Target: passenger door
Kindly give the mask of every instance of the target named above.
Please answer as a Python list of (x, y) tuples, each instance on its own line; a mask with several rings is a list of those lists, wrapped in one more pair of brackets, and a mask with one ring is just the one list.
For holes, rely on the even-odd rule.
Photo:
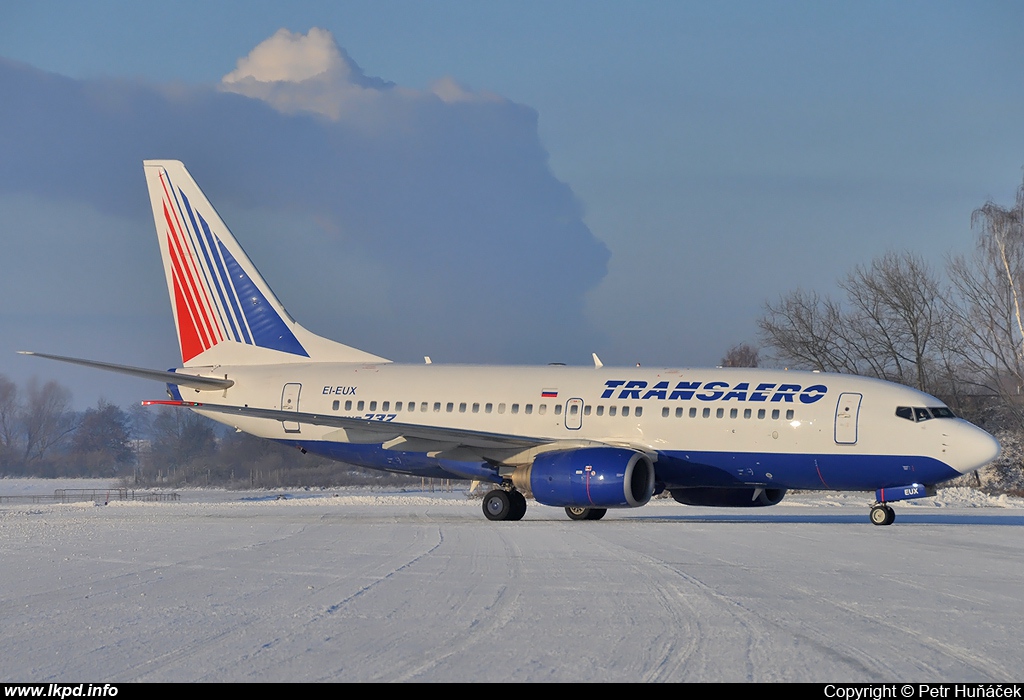
[(837, 444), (856, 444), (858, 437), (858, 425), (859, 411), (863, 394), (848, 392), (840, 395), (838, 400), (835, 417), (835, 424), (834, 439)]
[[(281, 410), (297, 412), (301, 387), (301, 383), (286, 383), (283, 388), (281, 402)], [(300, 433), (300, 425), (298, 422), (286, 421), (282, 421), (285, 433)]]

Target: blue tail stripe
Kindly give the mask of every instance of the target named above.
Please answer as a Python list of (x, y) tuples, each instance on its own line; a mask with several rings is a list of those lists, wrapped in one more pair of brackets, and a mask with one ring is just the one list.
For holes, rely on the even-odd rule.
[(309, 355), (280, 316), (222, 243), (218, 241), (219, 248), (242, 305), (242, 309), (256, 345), (263, 347), (306, 357)]
[(224, 307), (230, 311), (229, 317), (233, 328), (240, 337), (241, 341), (249, 344), (253, 342), (243, 321), (240, 299), (235, 289), (220, 257), (217, 252), (217, 246), (221, 241), (211, 232), (207, 223), (201, 213), (197, 213), (202, 230), (209, 242), (214, 267), (219, 278), (219, 283), (223, 285), (225, 292), (222, 301), (226, 295), (228, 301)]
[[(178, 191), (181, 197), (192, 227), (206, 263), (206, 268), (210, 273), (212, 284), (216, 289), (224, 314), (218, 308), (218, 314), (221, 318), (222, 327), (227, 330), (224, 316), (229, 325), (233, 340), (238, 341), (240, 336), (236, 323), (236, 319), (232, 318), (231, 309), (225, 297), (224, 280), (219, 265), (215, 264), (216, 254), (211, 261), (211, 249), (213, 245), (209, 229), (205, 227), (205, 222), (199, 213), (199, 219), (204, 225), (202, 230), (196, 221), (196, 214), (184, 192)], [(237, 306), (234, 312), (237, 316)]]

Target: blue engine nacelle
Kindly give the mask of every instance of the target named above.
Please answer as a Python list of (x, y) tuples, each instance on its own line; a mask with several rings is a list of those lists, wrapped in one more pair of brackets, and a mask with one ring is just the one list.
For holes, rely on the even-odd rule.
[(536, 457), (532, 465), (524, 469), (513, 478), (516, 484), (528, 479), (529, 489), (538, 502), (548, 506), (611, 508), (644, 506), (653, 494), (655, 480), (653, 463), (645, 454), (625, 448), (596, 447), (544, 453)]
[(722, 507), (759, 507), (775, 505), (782, 501), (787, 489), (781, 488), (717, 488), (695, 487), (693, 488), (678, 488), (670, 490), (672, 497), (681, 504), (699, 506)]

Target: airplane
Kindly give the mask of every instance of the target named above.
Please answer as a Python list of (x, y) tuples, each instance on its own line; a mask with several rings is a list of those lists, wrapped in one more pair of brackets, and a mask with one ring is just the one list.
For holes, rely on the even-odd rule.
[(681, 505), (760, 508), (780, 503), (789, 489), (876, 491), (868, 520), (878, 526), (894, 522), (892, 502), (934, 495), (936, 484), (976, 471), (999, 457), (1001, 445), (985, 431), (954, 415), (939, 399), (906, 386), (856, 375), (749, 368), (690, 368), (605, 367), (595, 353), (592, 366), (489, 366), (398, 363), (314, 334), (292, 319), (180, 161), (146, 160), (144, 167), (183, 366), (164, 371), (41, 353), (24, 353), (165, 382), (169, 399), (143, 403), (186, 408), (242, 431), (341, 461), (375, 469), (426, 477), (459, 478), (493, 484), (483, 500), (483, 514), (491, 521), (519, 521), (526, 514), (528, 496), (541, 505), (563, 508), (573, 520), (600, 520), (610, 508), (639, 508), (666, 490)]

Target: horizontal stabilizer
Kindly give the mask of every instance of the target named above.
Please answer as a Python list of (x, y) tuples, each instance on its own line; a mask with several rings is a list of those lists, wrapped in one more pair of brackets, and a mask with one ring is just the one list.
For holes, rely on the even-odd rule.
[(183, 374), (172, 371), (147, 369), (130, 366), (28, 351), (19, 351), (19, 354), (33, 356), (100, 369), (181, 386), (185, 386), (199, 390), (224, 390), (234, 385), (234, 381), (230, 379), (198, 376)]

